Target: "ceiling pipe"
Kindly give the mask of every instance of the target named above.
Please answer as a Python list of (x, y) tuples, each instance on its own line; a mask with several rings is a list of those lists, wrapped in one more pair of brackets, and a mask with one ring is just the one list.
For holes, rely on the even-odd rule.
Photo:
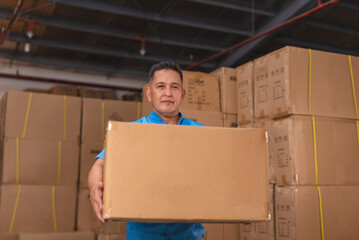
[(1, 30), (0, 39), (0, 45), (2, 45), (8, 34), (10, 29), (14, 23), (17, 18), (18, 18), (20, 10), (23, 4), (24, 0), (19, 0), (17, 3), (17, 4), (11, 17), (10, 18), (9, 22), (6, 28)]
[(142, 88), (123, 87), (119, 86), (102, 84), (90, 83), (86, 83), (82, 82), (65, 80), (61, 79), (46, 78), (40, 77), (36, 77), (24, 75), (12, 74), (8, 74), (0, 73), (0, 78), (6, 78), (18, 80), (32, 81), (39, 82), (53, 83), (60, 84), (65, 84), (79, 86), (93, 87), (98, 88), (102, 88), (114, 90), (118, 90), (136, 92), (142, 92)]
[(332, 0), (328, 2), (323, 4), (320, 0), (318, 0), (318, 5), (314, 8), (306, 12), (288, 20), (285, 22), (274, 27), (254, 36), (247, 39), (235, 45), (220, 52), (200, 61), (200, 62), (196, 63), (191, 66), (187, 67), (186, 70), (191, 70), (201, 65), (226, 54), (240, 47), (249, 43), (266, 35), (284, 27), (290, 24), (306, 17), (327, 7), (336, 3), (340, 1), (341, 0)]

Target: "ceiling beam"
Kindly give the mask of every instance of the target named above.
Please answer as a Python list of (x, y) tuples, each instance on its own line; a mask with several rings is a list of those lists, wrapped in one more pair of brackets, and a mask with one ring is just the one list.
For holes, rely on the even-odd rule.
[(56, 58), (51, 58), (39, 56), (34, 56), (24, 53), (18, 53), (14, 54), (13, 52), (5, 50), (1, 50), (0, 53), (0, 57), (3, 58), (12, 60), (17, 61), (21, 61), (33, 64), (37, 64), (46, 66), (50, 66), (58, 68), (72, 69), (76, 70), (80, 69), (85, 71), (109, 74), (113, 75), (122, 74), (132, 75), (146, 77), (148, 72), (138, 71), (139, 70), (122, 69), (116, 66), (106, 65), (92, 64), (94, 63), (75, 61)]
[(276, 36), (274, 40), (281, 42), (287, 45), (291, 45), (306, 48), (311, 48), (324, 51), (331, 52), (339, 53), (348, 55), (359, 56), (359, 50), (351, 50), (340, 48), (322, 43), (304, 40), (296, 38), (295, 39), (282, 36)]
[[(75, 51), (101, 55), (108, 56), (134, 59), (152, 62), (170, 61), (174, 61), (183, 66), (189, 66), (189, 60), (178, 59), (166, 58), (161, 56), (157, 56), (145, 55), (143, 56), (139, 54), (130, 53), (130, 52), (112, 48), (102, 47), (82, 44), (70, 42), (66, 42), (55, 40), (33, 37), (32, 39), (28, 39), (25, 35), (12, 33), (8, 36), (7, 40), (15, 42), (24, 43), (28, 42), (31, 44), (47, 47), (62, 49), (71, 51)], [(202, 67), (213, 69), (216, 66), (213, 64), (207, 64)]]
[(346, 34), (355, 36), (359, 36), (359, 32), (358, 29), (347, 28), (349, 27), (334, 24), (322, 22), (323, 21), (315, 20), (303, 19), (298, 22), (309, 26), (310, 26), (319, 28), (333, 31)]
[(343, 7), (357, 11), (359, 11), (359, 4), (356, 4), (344, 1), (341, 1), (337, 3), (337, 5)]
[[(257, 33), (259, 34), (281, 24), (289, 19), (293, 17), (301, 10), (313, 1), (311, 0), (293, 0), (288, 3), (285, 7), (283, 7), (279, 13), (265, 24), (260, 27)], [(269, 40), (275, 33), (271, 33), (260, 38), (241, 47), (235, 50), (226, 57), (220, 62), (219, 66), (232, 66), (238, 61), (242, 58), (246, 56), (254, 51), (261, 45), (265, 42)]]
[(242, 6), (224, 1), (203, 0), (188, 0), (186, 1), (194, 2), (217, 7), (244, 12), (257, 14), (260, 15), (271, 17), (275, 16), (276, 13), (272, 11), (270, 11), (259, 9), (255, 9), (257, 8), (252, 9), (251, 7)]
[[(118, 30), (120, 29), (111, 28), (104, 26), (96, 26), (92, 24), (89, 24), (71, 21), (64, 19), (49, 17), (38, 15), (31, 15), (32, 19), (40, 20), (44, 25), (62, 28), (76, 31), (80, 31), (95, 34), (120, 38), (126, 39), (135, 40), (136, 37), (141, 35), (140, 33)], [(189, 41), (167, 38), (159, 37), (154, 35), (150, 35), (143, 38), (148, 42), (170, 45), (203, 50), (211, 51), (215, 52), (224, 50), (225, 48), (215, 44), (201, 43), (196, 43)], [(9, 9), (4, 9), (0, 8), (0, 17), (7, 18), (11, 17), (12, 11)]]
[(221, 24), (217, 24), (213, 22), (204, 21), (199, 19), (190, 19), (183, 17), (178, 17), (170, 15), (163, 15), (156, 12), (148, 11), (142, 11), (137, 9), (121, 6), (114, 4), (99, 1), (89, 0), (84, 1), (82, 0), (64, 0), (60, 1), (56, 0), (47, 0), (47, 1), (87, 9), (120, 15), (142, 19), (155, 21), (196, 28), (219, 32), (234, 34), (245, 36), (251, 36), (251, 32), (249, 31), (239, 29), (235, 27), (230, 27), (227, 25)]

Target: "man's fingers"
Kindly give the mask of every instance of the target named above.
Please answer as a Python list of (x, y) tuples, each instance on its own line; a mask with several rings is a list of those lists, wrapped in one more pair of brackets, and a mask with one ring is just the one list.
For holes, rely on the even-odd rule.
[(98, 188), (101, 190), (103, 190), (104, 186), (104, 183), (102, 181), (98, 183)]

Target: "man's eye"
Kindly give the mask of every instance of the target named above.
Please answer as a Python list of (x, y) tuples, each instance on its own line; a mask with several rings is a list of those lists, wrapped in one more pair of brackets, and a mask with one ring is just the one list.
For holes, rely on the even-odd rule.
[(157, 85), (157, 88), (163, 88), (165, 86), (163, 85)]
[(176, 85), (175, 85), (173, 86), (172, 87), (172, 88), (177, 89), (180, 87)]

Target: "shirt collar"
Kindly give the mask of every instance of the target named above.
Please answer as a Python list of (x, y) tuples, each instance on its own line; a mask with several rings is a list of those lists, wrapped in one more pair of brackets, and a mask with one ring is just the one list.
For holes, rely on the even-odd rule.
[[(164, 120), (163, 122), (161, 118), (156, 112), (152, 111), (151, 112), (148, 117), (149, 119), (150, 117), (151, 122), (156, 123), (166, 124), (166, 123)], [(180, 119), (178, 125), (182, 125), (182, 123), (184, 119), (181, 113), (179, 113), (180, 115)]]

